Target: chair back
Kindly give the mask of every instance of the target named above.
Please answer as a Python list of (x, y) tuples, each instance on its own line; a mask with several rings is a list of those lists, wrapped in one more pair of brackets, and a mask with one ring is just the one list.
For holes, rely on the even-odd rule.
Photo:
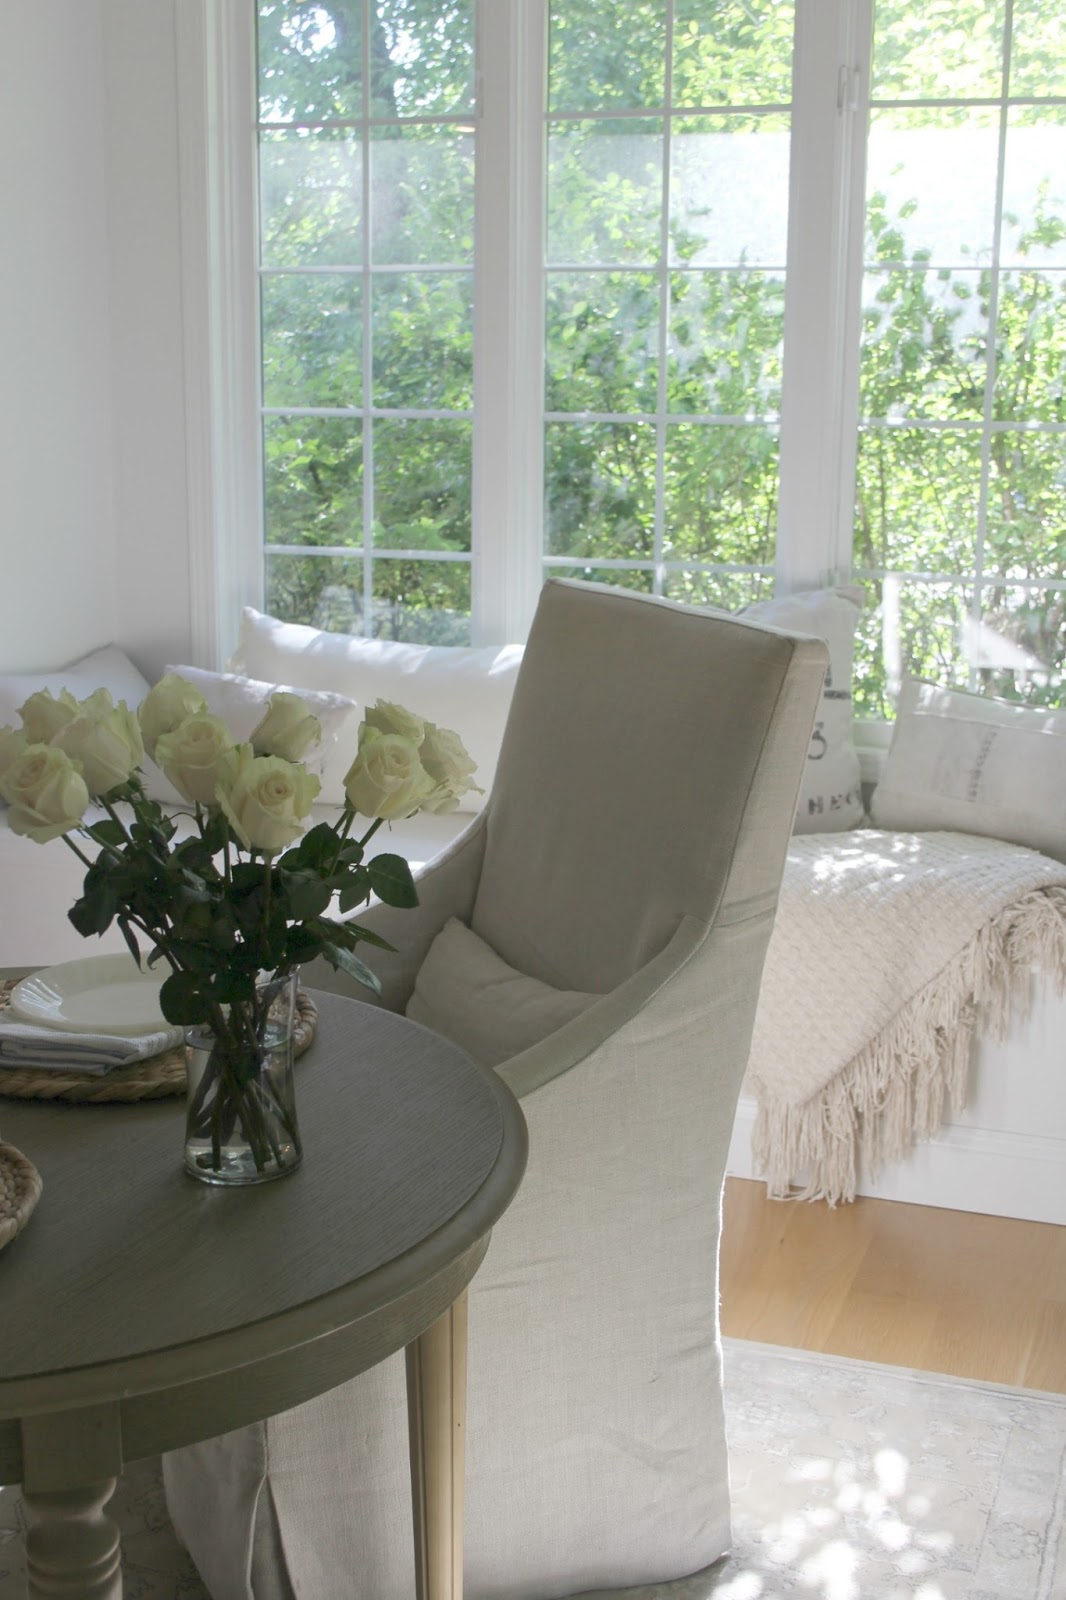
[(470, 925), (509, 965), (557, 987), (606, 994), (663, 950), (686, 915), (708, 925), (727, 907), (734, 918), (775, 903), (806, 751), (828, 658), (825, 645), (735, 618), (601, 585), (550, 579), (542, 592), (515, 689), (487, 815), (487, 843)]

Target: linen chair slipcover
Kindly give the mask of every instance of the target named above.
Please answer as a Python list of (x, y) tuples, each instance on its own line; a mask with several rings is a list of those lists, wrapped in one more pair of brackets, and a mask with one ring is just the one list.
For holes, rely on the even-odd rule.
[[(367, 951), (383, 982), (382, 1004), (403, 1011), (432, 940), (456, 916), (521, 974), (597, 997), (581, 1014), (497, 1068), (521, 1098), (531, 1141), (526, 1177), (469, 1290), (465, 1591), (468, 1600), (525, 1600), (678, 1578), (709, 1566), (728, 1550), (730, 1535), (718, 1317), (717, 1260), (725, 1163), (803, 765), (827, 660), (825, 645), (731, 618), (595, 585), (552, 580), (544, 587), (518, 678), (489, 805), (420, 878), (415, 912), (375, 906), (363, 915), (398, 951)], [(164, 1458), (170, 1515), (216, 1599), (409, 1600), (414, 1586), (403, 1353), (335, 1390), (284, 1414)], [(321, 987), (343, 987), (326, 968), (303, 976)]]

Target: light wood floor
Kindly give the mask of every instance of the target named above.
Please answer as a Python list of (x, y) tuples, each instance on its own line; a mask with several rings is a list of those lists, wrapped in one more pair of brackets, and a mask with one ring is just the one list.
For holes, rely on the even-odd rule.
[(768, 1202), (763, 1183), (729, 1177), (726, 1186), (721, 1262), (721, 1323), (726, 1335), (1066, 1394), (1066, 1227), (861, 1198), (831, 1211), (824, 1203)]

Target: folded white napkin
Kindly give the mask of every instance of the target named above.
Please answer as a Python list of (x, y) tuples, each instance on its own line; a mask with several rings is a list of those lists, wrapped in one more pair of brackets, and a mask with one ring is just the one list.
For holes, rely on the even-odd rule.
[(0, 1023), (0, 1067), (29, 1067), (103, 1074), (114, 1068), (152, 1057), (183, 1042), (183, 1032), (180, 1027), (132, 1036), (123, 1036), (63, 1031), (52, 1028), (20, 1023), (3, 1019)]

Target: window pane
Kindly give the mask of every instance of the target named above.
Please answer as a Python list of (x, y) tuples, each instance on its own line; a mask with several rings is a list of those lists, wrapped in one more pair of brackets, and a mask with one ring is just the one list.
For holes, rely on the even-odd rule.
[(659, 258), (662, 196), (662, 124), (658, 119), (617, 121), (577, 122), (555, 126), (548, 139), (547, 257), (553, 263), (581, 262), (654, 264)]
[(1066, 591), (999, 586), (982, 589), (980, 623), (970, 626), (968, 653), (982, 689), (989, 694), (1033, 703), (1057, 706), (1063, 704), (1063, 685), (1066, 680)]
[(631, 591), (648, 594), (654, 592), (654, 576), (650, 570), (630, 569), (619, 567), (601, 568), (583, 565), (579, 566), (555, 565), (545, 562), (544, 571), (545, 579), (552, 577), (608, 584)]
[(379, 549), (470, 551), (470, 505), (471, 423), (463, 421), (419, 419), (378, 419), (373, 423), (374, 479), (374, 543)]
[(549, 9), (549, 106), (552, 111), (585, 111), (662, 106), (664, 95), (664, 57), (666, 34), (666, 9), (664, 0), (627, 0), (624, 17), (605, 14), (604, 0), (554, 0)]
[(890, 572), (867, 586), (867, 598), (856, 632), (853, 701), (858, 716), (893, 717), (895, 699), (904, 673), (947, 686), (965, 687), (969, 682), (967, 665), (962, 653), (964, 623), (972, 604), (972, 591), (953, 585), (911, 581)]
[(776, 114), (763, 117), (687, 119), (675, 126), (671, 148), (670, 248), (672, 261), (694, 266), (784, 266), (786, 254), (789, 168), (789, 139), (787, 120)]
[(373, 563), (373, 598), (371, 628), (364, 630), (376, 637), (426, 644), (468, 644), (470, 640), (470, 568), (467, 562), (406, 561), (378, 558)]
[(370, 22), (370, 95), (372, 116), (444, 115), (474, 109), (474, 28), (472, 0), (442, 0), (428, 7), (414, 6), (407, 0), (373, 0)]
[(362, 488), (363, 425), (359, 419), (281, 416), (264, 418), (264, 493), (267, 540), (270, 544), (344, 545), (361, 542), (363, 521)]
[(709, 573), (696, 570), (686, 571), (667, 570), (663, 583), (663, 592), (667, 597), (682, 603), (728, 611), (738, 611), (755, 601), (772, 598), (774, 593), (774, 577), (772, 572), (752, 572), (738, 571)]
[(362, 403), (362, 320), (360, 279), (351, 276), (266, 274), (261, 281), (263, 403), (270, 407), (288, 406), (351, 407)]
[(890, 269), (867, 273), (863, 288), (863, 326), (861, 360), (861, 413), (868, 418), (905, 417), (979, 420), (983, 414), (987, 369), (987, 351), (990, 274), (946, 267), (938, 269)]
[(665, 455), (665, 529), (663, 551), (665, 559), (761, 565), (774, 562), (778, 482), (778, 445), (776, 431), (768, 427), (680, 424), (668, 428)]
[(306, 0), (264, 0), (258, 7), (259, 116), (263, 121), (322, 120), (335, 117), (354, 118), (362, 113), (362, 4), (308, 4)]
[(1009, 272), (1000, 277), (995, 414), (998, 421), (1066, 422), (1066, 271), (1048, 273)]
[(933, 5), (927, 0), (876, 0), (874, 18), (875, 40), (870, 92), (874, 98), (947, 98), (999, 96), (1001, 86), (1004, 19), (1004, 0), (957, 0), (953, 3)]
[(392, 273), (373, 277), (373, 403), (376, 407), (465, 410), (472, 408), (472, 278), (469, 274)]
[(343, 133), (274, 133), (261, 135), (259, 151), (261, 238), (261, 263), (265, 266), (357, 266), (362, 259), (362, 158), (358, 139)]
[(470, 135), (421, 127), (391, 131), (387, 137), (375, 139), (371, 145), (371, 229), (374, 264), (459, 264), (472, 261), (474, 229), (474, 141)]
[(981, 433), (958, 434), (946, 430), (881, 428), (860, 430), (857, 470), (857, 500), (854, 557), (857, 566), (864, 569), (896, 568), (903, 571), (960, 574), (974, 571), (981, 468)]
[(646, 273), (554, 273), (549, 274), (546, 309), (546, 406), (549, 411), (622, 413), (654, 411), (657, 401), (659, 324), (659, 280)]
[(867, 163), (867, 225), (866, 258), (869, 262), (947, 265), (984, 265), (991, 259), (999, 136), (994, 113), (985, 109), (918, 109), (911, 111), (884, 111), (871, 116)]
[[(1001, 251), (1003, 264), (1066, 267), (1066, 109), (1023, 108), (1012, 112), (1009, 117), (1005, 165)], [(1060, 94), (1066, 95), (1066, 78), (1057, 85)]]
[(1066, 433), (995, 432), (991, 438), (991, 469), (985, 561), (986, 567), (1006, 576), (1034, 578), (1066, 577)]
[(547, 554), (597, 557), (654, 559), (655, 429), (646, 423), (600, 424), (550, 423), (545, 427)]
[(270, 615), (332, 631), (358, 633), (362, 631), (363, 561), (315, 555), (291, 556), (268, 552), (266, 556), (265, 603)]
[(667, 381), (667, 409), (671, 412), (695, 412), (733, 416), (752, 414), (765, 417), (776, 414), (780, 406), (784, 304), (784, 277), (748, 271), (673, 273), (670, 284), (671, 297)]
[(684, 107), (787, 103), (791, 97), (794, 4), (775, 0), (676, 0), (674, 20), (674, 104)]
[(1066, 80), (1066, 14), (1060, 0), (1014, 0), (1010, 89), (1012, 95), (1038, 96), (1063, 93), (1062, 85)]

